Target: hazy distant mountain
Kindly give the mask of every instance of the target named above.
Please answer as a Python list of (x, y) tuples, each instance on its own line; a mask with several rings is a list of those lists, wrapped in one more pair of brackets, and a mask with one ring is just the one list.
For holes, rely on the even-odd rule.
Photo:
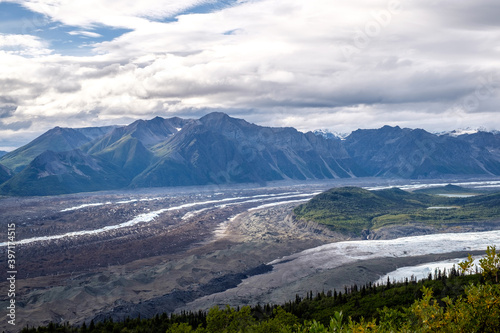
[(0, 149), (0, 157), (1, 157), (7, 154), (9, 152), (5, 151), (1, 151)]
[(500, 159), (493, 154), (489, 153), (485, 147), (475, 146), (466, 138), (449, 136), (440, 136), (432, 134), (420, 129), (413, 129), (385, 126), (379, 129), (354, 131), (344, 142), (347, 150), (354, 160), (364, 167), (371, 176), (383, 177), (426, 178), (460, 175), (500, 175)]
[[(409, 178), (437, 178), (457, 176), (471, 176), (500, 175), (500, 134), (480, 131), (472, 131), (458, 135), (435, 135), (422, 130), (385, 126), (379, 129), (361, 129), (353, 132), (343, 140), (329, 137), (326, 131), (302, 133), (293, 128), (273, 128), (260, 126), (216, 112), (196, 120), (179, 118), (139, 120), (127, 126), (77, 129), (55, 127), (24, 146), (0, 158), (0, 163), (8, 167), (0, 170), (0, 194), (39, 195), (133, 187), (177, 186), (253, 182), (262, 183), (275, 180), (287, 180), (326, 179), (367, 176)], [(10, 170), (18, 173), (13, 177)]]
[(127, 185), (129, 181), (118, 167), (99, 158), (87, 155), (79, 150), (74, 150), (66, 152), (60, 152), (46, 151), (35, 158), (27, 167), (0, 186), (0, 192), (4, 194), (13, 195), (49, 195), (91, 191), (122, 188)]
[(15, 150), (7, 154), (0, 158), (0, 163), (17, 172), (21, 171), (26, 166), (38, 155), (48, 150), (59, 152), (71, 150), (78, 148), (84, 144), (90, 142), (99, 133), (105, 134), (114, 127), (108, 127), (101, 128), (91, 128), (77, 129), (56, 127), (50, 130), (26, 145)]

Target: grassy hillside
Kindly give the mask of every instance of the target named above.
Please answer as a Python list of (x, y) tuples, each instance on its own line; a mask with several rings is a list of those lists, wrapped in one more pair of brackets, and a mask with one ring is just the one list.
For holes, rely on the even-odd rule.
[(126, 136), (108, 146), (104, 149), (94, 154), (94, 156), (98, 156), (120, 167), (131, 179), (142, 172), (143, 170), (147, 168), (153, 158), (153, 154), (138, 140), (130, 136)]
[(488, 191), (483, 191), (475, 189), (461, 187), (456, 185), (448, 184), (449, 185), (443, 186), (419, 189), (412, 192), (417, 193), (430, 194), (443, 195), (464, 195), (481, 194), (488, 193)]
[(358, 235), (364, 230), (377, 229), (385, 226), (403, 224), (415, 222), (439, 226), (445, 226), (449, 224), (484, 221), (495, 221), (500, 220), (500, 193), (486, 194), (463, 198), (452, 198), (428, 194), (407, 192), (396, 188), (374, 191), (353, 187), (345, 187), (341, 188), (334, 188), (316, 196), (309, 201), (295, 208), (294, 213), (300, 219), (317, 222), (328, 226), (336, 231), (349, 234)]

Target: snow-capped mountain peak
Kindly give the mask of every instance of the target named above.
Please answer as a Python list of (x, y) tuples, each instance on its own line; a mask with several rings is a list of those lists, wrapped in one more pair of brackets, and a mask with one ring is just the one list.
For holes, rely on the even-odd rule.
[(350, 133), (342, 133), (325, 129), (318, 129), (313, 131), (314, 134), (328, 139), (345, 140), (346, 137), (349, 136)]
[[(450, 131), (445, 131), (437, 133), (435, 134), (440, 135), (447, 135), (455, 137), (457, 137), (461, 135), (467, 135), (474, 134), (480, 132), (490, 132), (484, 127), (479, 127), (475, 128), (471, 127), (467, 127), (465, 128), (461, 128)], [(494, 134), (494, 131), (490, 131), (493, 132)]]

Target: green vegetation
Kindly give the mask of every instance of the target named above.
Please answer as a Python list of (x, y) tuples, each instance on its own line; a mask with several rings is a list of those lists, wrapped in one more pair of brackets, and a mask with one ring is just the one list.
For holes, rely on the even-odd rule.
[[(369, 191), (361, 188), (351, 187), (342, 187), (329, 190), (314, 197), (310, 201), (295, 208), (294, 213), (299, 219), (317, 222), (328, 226), (336, 231), (359, 236), (363, 230), (375, 229), (391, 225), (400, 225), (410, 223), (421, 223), (438, 227), (444, 227), (448, 225), (469, 222), (491, 221), (500, 219), (500, 193), (486, 194), (463, 198), (454, 198), (418, 193), (407, 192), (396, 188), (374, 191)], [(433, 207), (439, 207), (436, 209), (428, 209)], [(454, 186), (453, 191), (458, 190)]]
[(29, 143), (28, 144), (8, 153), (1, 157), (1, 164), (7, 167), (15, 172), (19, 172), (23, 169), (35, 158), (39, 155), (48, 150), (58, 152), (74, 150), (90, 140), (84, 135), (73, 129), (69, 128), (65, 128), (55, 127)]
[(436, 195), (445, 194), (469, 195), (478, 194), (483, 194), (488, 192), (484, 191), (475, 189), (465, 188), (460, 186), (449, 184), (445, 186), (443, 186), (426, 188), (420, 189), (413, 191), (414, 193), (433, 194), (438, 194)]
[(12, 177), (12, 171), (6, 167), (0, 164), (0, 184), (6, 181)]
[(86, 155), (79, 150), (64, 152), (46, 152), (40, 155), (19, 173), (15, 175), (6, 182), (0, 185), (0, 193), (4, 195), (15, 195), (19, 196), (36, 195), (55, 195), (76, 192), (84, 192), (108, 189), (116, 189), (125, 186), (129, 181), (123, 171), (117, 166), (99, 157), (93, 157)]
[(437, 271), (426, 279), (418, 282), (412, 278), (395, 284), (388, 281), (386, 285), (374, 285), (370, 283), (360, 287), (355, 285), (338, 292), (332, 291), (319, 293), (315, 295), (311, 292), (304, 298), (296, 296), (294, 301), (288, 302), (282, 306), (260, 305), (253, 307), (246, 306), (240, 309), (227, 307), (223, 309), (217, 307), (211, 308), (208, 312), (184, 313), (177, 315), (160, 314), (150, 319), (127, 319), (122, 322), (107, 321), (98, 323), (91, 322), (80, 327), (73, 327), (69, 325), (50, 324), (44, 327), (32, 328), (24, 328), (21, 333), (64, 332), (165, 332), (169, 333), (196, 332), (200, 333), (225, 332), (299, 333), (308, 332), (498, 332), (500, 328), (500, 286), (497, 281), (500, 258), (494, 247), (489, 247), (485, 258), (479, 263), (484, 272), (470, 275), (463, 274), (472, 270), (472, 261), (468, 260), (460, 264), (461, 270), (452, 269), (448, 272)]
[(100, 151), (94, 152), (94, 156), (98, 156), (112, 163), (117, 166), (119, 166), (128, 177), (133, 178), (145, 169), (150, 163), (154, 155), (137, 139), (129, 135), (123, 137), (119, 140), (111, 144)]

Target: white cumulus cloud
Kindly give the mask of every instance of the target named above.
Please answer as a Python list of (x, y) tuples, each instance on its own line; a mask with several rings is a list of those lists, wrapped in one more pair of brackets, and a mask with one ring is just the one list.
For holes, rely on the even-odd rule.
[[(293, 126), (305, 131), (317, 128), (328, 128), (341, 132), (387, 124), (436, 130), (445, 130), (468, 126), (500, 129), (498, 113), (500, 80), (500, 23), (494, 14), (499, 7), (494, 0), (469, 1), (364, 0), (346, 1), (309, 0), (277, 0), (239, 1), (230, 6), (223, 6), (216, 1), (109, 1), (17, 0), (23, 6), (71, 28), (69, 34), (93, 38), (105, 35), (97, 27), (127, 28), (129, 32), (111, 40), (90, 45), (91, 53), (84, 56), (68, 56), (56, 49), (50, 50), (52, 43), (30, 35), (0, 35), (1, 88), (0, 105), (12, 109), (4, 124), (31, 121), (42, 131), (55, 125), (70, 126), (100, 125), (156, 116), (200, 116), (211, 110), (221, 110), (263, 125), (278, 126)], [(190, 13), (189, 9), (198, 6), (213, 8), (203, 13)], [(28, 131), (22, 126), (16, 126), (19, 137)]]

